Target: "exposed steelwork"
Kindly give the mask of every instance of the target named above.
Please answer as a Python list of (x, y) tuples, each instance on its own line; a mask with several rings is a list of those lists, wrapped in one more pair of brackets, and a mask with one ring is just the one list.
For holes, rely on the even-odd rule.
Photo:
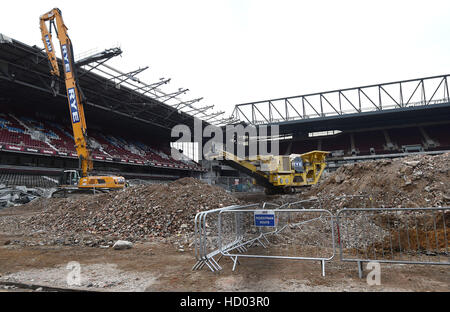
[(98, 53), (94, 53), (83, 58), (77, 61), (76, 64), (79, 67), (87, 65), (94, 62), (99, 62), (106, 61), (116, 56), (118, 56), (122, 54), (122, 50), (118, 47), (114, 47), (116, 48), (107, 49), (103, 51)]
[(385, 110), (402, 109), (413, 107), (448, 103), (450, 99), (448, 85), (449, 75), (436, 76), (400, 81), (323, 92), (266, 100), (235, 105), (232, 117), (249, 124), (265, 124), (304, 119), (346, 115)]
[[(162, 129), (170, 130), (173, 126), (183, 123), (193, 127), (194, 116), (211, 124), (221, 122), (223, 112), (218, 113), (213, 110), (213, 105), (198, 106), (197, 103), (204, 98), (186, 99), (181, 98), (188, 89), (179, 89), (175, 91), (167, 91), (160, 89), (165, 85), (170, 83), (171, 78), (161, 78), (157, 81), (150, 83), (146, 83), (138, 76), (149, 67), (144, 67), (128, 72), (121, 71), (107, 64), (109, 60), (123, 52), (120, 48), (113, 48), (99, 52), (94, 50), (88, 51), (78, 57), (77, 67), (78, 77), (88, 100), (87, 106), (92, 106), (153, 125), (157, 126)], [(56, 97), (66, 97), (65, 93), (61, 92), (62, 81), (53, 79), (49, 76), (46, 56), (43, 49), (36, 46), (30, 46), (0, 34), (0, 79), (12, 83), (52, 94)], [(60, 67), (62, 61), (57, 59)], [(210, 108), (204, 110), (205, 106)]]
[[(148, 96), (157, 101), (170, 106), (174, 108), (178, 111), (183, 112), (204, 120), (210, 120), (212, 121), (224, 113), (224, 112), (216, 113), (207, 112), (215, 106), (210, 104), (206, 110), (205, 107), (197, 107), (193, 105), (204, 98), (199, 98), (191, 100), (184, 100), (178, 97), (189, 91), (189, 89), (180, 88), (176, 91), (167, 93), (159, 88), (162, 86), (169, 83), (172, 79), (160, 78), (160, 81), (159, 81), (148, 84), (139, 79), (137, 75), (149, 68), (145, 67), (126, 73), (106, 64), (107, 59), (99, 59), (98, 62), (95, 58), (91, 57), (92, 62), (88, 62), (81, 60), (79, 62), (87, 72), (92, 71), (108, 78), (113, 83), (114, 87), (120, 89), (122, 86), (128, 88), (143, 95)], [(164, 119), (169, 118), (174, 112), (170, 112)]]

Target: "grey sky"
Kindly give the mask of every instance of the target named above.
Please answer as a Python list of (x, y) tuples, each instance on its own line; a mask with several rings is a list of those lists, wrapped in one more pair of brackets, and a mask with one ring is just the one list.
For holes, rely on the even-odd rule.
[(109, 63), (124, 71), (146, 66), (151, 67), (139, 77), (146, 82), (153, 82), (162, 77), (173, 79), (163, 90), (172, 91), (181, 87), (190, 89), (183, 99), (204, 97), (201, 105), (216, 104), (215, 110), (225, 110), (230, 114), (235, 104), (256, 100), (295, 95), (313, 92), (448, 73), (450, 68), (450, 1), (277, 1), (247, 0), (223, 1), (207, 0), (121, 1), (17, 1), (2, 2), (0, 24), (0, 32), (28, 44), (43, 47), (38, 26), (38, 17), (54, 7), (60, 7), (77, 55), (94, 48), (101, 50), (119, 44), (124, 52), (122, 56)]

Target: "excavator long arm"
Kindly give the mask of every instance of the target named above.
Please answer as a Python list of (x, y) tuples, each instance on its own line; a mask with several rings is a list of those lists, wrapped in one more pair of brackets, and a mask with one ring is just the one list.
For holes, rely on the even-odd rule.
[[(80, 160), (80, 165), (82, 173), (82, 177), (86, 177), (93, 168), (93, 164), (87, 138), (87, 129), (83, 106), (84, 98), (78, 83), (76, 71), (74, 64), (73, 47), (67, 32), (68, 28), (64, 24), (60, 9), (55, 8), (49, 12), (40, 16), (40, 26), (42, 38), (51, 68), (51, 74), (58, 77), (60, 76), (60, 72), (52, 39), (51, 29), (53, 25), (60, 43), (66, 89), (74, 137), (76, 151)], [(46, 22), (50, 22), (50, 33), (47, 27)]]

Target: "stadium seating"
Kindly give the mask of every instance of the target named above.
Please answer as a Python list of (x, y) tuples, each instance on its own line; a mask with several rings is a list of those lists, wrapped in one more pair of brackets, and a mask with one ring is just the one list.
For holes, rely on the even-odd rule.
[(56, 179), (37, 175), (32, 175), (13, 173), (0, 173), (0, 184), (7, 186), (15, 186), (20, 185), (18, 186), (35, 187), (44, 187), (42, 188), (54, 187), (58, 184)]
[(439, 125), (436, 125), (424, 127), (424, 129), (428, 135), (433, 141), (438, 142), (440, 146), (439, 147), (438, 149), (450, 149), (450, 124), (443, 124)]
[[(16, 116), (10, 113), (0, 113), (0, 143), (3, 149), (76, 157), (76, 150), (74, 146), (71, 126), (35, 118), (28, 116)], [(111, 161), (135, 164), (149, 164), (153, 166), (192, 169), (199, 169), (200, 165), (190, 160), (175, 160), (171, 155), (170, 148), (156, 145), (150, 142), (144, 142), (131, 138), (121, 137), (93, 129), (89, 133), (90, 142), (93, 159), (99, 161)], [(427, 146), (426, 140), (419, 127), (395, 128), (383, 130), (373, 130), (353, 132), (355, 152), (359, 155), (398, 153), (403, 151), (403, 147), (413, 147), (417, 146), (425, 150), (450, 149), (450, 123), (441, 125), (424, 126), (423, 130), (435, 145)], [(331, 155), (351, 156), (351, 132), (345, 132), (332, 136), (325, 136), (310, 138), (306, 140), (293, 142), (290, 153), (305, 153), (319, 148), (326, 151), (335, 152)], [(283, 143), (280, 147), (280, 152), (285, 152), (289, 145)], [(388, 150), (386, 138), (390, 139), (393, 147)]]
[(326, 151), (330, 151), (330, 152), (342, 150), (346, 156), (351, 149), (351, 141), (350, 136), (351, 135), (347, 134), (342, 133), (344, 134), (338, 134), (331, 137), (326, 138), (322, 139), (322, 145), (321, 149)]
[[(11, 114), (2, 113), (0, 116), (0, 144), (5, 148), (11, 150), (23, 151), (76, 157), (76, 151), (70, 125), (65, 125), (40, 119), (39, 121), (35, 118), (28, 116), (23, 116), (17, 117)], [(199, 165), (192, 161), (179, 161), (174, 159), (170, 156), (170, 152), (164, 152), (163, 148), (155, 146), (150, 143), (138, 142), (134, 140), (115, 136), (95, 130), (89, 131), (89, 137), (92, 153), (94, 160), (115, 161), (127, 163), (142, 164), (148, 164), (156, 166), (190, 169), (199, 169)]]
[(422, 136), (418, 127), (410, 127), (406, 128), (397, 128), (388, 130), (391, 140), (397, 144), (400, 148), (404, 145), (421, 145), (423, 141), (423, 140)]
[(0, 114), (0, 128), (1, 126), (0, 134), (0, 142), (17, 145), (21, 147), (40, 148), (47, 148), (49, 147), (45, 142), (38, 140), (32, 138), (30, 132), (11, 115), (7, 114)]
[(360, 151), (359, 155), (370, 155), (370, 149), (372, 148), (376, 154), (382, 154), (386, 151), (384, 147), (386, 143), (384, 135), (382, 131), (378, 130), (379, 131), (372, 131), (358, 132), (354, 133), (355, 147)]
[[(305, 153), (320, 148), (322, 150), (332, 152), (331, 156), (348, 156), (352, 155), (351, 133), (353, 133), (354, 145), (355, 151), (357, 156), (364, 156), (373, 154), (378, 155), (417, 151), (450, 150), (450, 124), (440, 124), (442, 125), (423, 126), (424, 135), (418, 126), (401, 128), (397, 128), (351, 132), (346, 132), (331, 136), (320, 136), (307, 139), (303, 141), (297, 141), (292, 143), (292, 148), (291, 153)], [(280, 151), (282, 154), (287, 152), (289, 144), (283, 142), (280, 146)], [(388, 148), (387, 136), (392, 144), (392, 149)], [(427, 140), (432, 143), (427, 145)]]

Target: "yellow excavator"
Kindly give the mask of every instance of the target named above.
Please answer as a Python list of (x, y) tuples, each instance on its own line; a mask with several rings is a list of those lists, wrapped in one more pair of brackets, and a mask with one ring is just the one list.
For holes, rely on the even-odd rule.
[(209, 154), (210, 159), (220, 159), (230, 166), (250, 176), (254, 179), (254, 183), (264, 187), (266, 194), (270, 195), (275, 194), (284, 194), (295, 193), (302, 187), (314, 185), (318, 182), (326, 166), (326, 156), (330, 153), (325, 151), (317, 151), (317, 150), (302, 154), (280, 155), (279, 156), (269, 155), (264, 156), (258, 155), (256, 157), (243, 159), (233, 154), (222, 150)]
[[(122, 176), (91, 176), (93, 168), (93, 163), (87, 133), (86, 123), (83, 106), (86, 102), (83, 94), (80, 88), (77, 77), (77, 70), (74, 64), (74, 57), (72, 44), (67, 32), (68, 29), (64, 23), (61, 12), (58, 8), (54, 8), (49, 12), (40, 16), (40, 27), (42, 38), (50, 65), (50, 72), (55, 77), (60, 77), (60, 70), (58, 64), (54, 47), (52, 41), (52, 26), (54, 28), (60, 43), (64, 75), (70, 114), (72, 124), (75, 146), (79, 160), (79, 170), (65, 170), (59, 181), (59, 189), (53, 193), (52, 197), (59, 197), (63, 194), (93, 192), (98, 191), (103, 192), (114, 190), (123, 189), (127, 183)], [(50, 32), (47, 27), (46, 22), (50, 23)]]

